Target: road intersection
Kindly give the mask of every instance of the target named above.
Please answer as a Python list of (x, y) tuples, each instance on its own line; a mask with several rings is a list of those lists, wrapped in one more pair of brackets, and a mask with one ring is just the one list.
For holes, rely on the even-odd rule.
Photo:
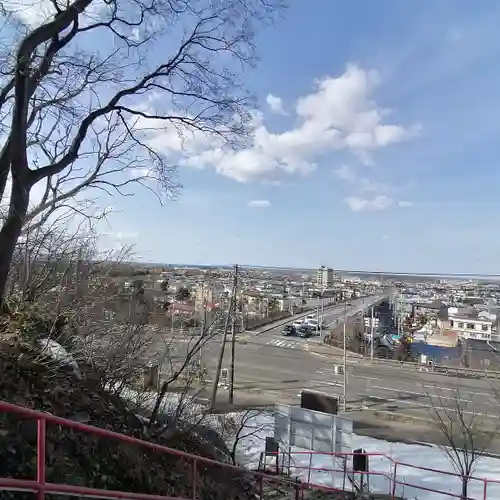
[[(432, 372), (420, 372), (397, 365), (383, 365), (349, 354), (347, 376), (347, 398), (349, 413), (373, 419), (374, 423), (395, 420), (406, 422), (409, 430), (413, 425), (424, 424), (429, 425), (433, 409), (444, 406), (450, 412), (459, 405), (466, 414), (478, 414), (500, 425), (498, 395), (500, 391), (500, 383), (491, 380), (458, 378)], [(343, 353), (338, 349), (325, 345), (319, 337), (305, 338), (281, 336), (282, 325), (260, 332), (245, 332), (237, 336), (235, 355), (235, 403), (243, 405), (270, 405), (278, 403), (295, 405), (299, 403), (301, 389), (315, 390), (341, 398), (343, 394), (343, 376), (336, 373), (334, 365), (342, 365)], [(209, 380), (215, 377), (215, 368), (221, 345), (221, 337), (216, 335), (203, 346), (203, 363), (207, 370)], [(325, 313), (326, 322), (335, 323), (342, 320), (344, 312), (342, 304)], [(230, 347), (226, 344), (222, 368), (230, 368)], [(189, 344), (185, 340), (177, 345), (181, 358)], [(227, 401), (227, 391), (220, 389), (217, 401)]]

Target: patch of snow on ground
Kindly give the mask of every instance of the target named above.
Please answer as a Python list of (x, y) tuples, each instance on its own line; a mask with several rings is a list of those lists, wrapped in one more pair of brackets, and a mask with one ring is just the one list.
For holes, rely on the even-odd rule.
[[(394, 464), (388, 457), (397, 462), (397, 480), (408, 485), (397, 485), (396, 494), (407, 499), (430, 500), (447, 500), (460, 497), (461, 487), (461, 478), (445, 474), (455, 472), (449, 459), (438, 446), (426, 445), (395, 443), (353, 434), (351, 451), (358, 448), (363, 448), (369, 453), (379, 453), (387, 456), (371, 456), (369, 466), (370, 472), (383, 474), (370, 476), (370, 492), (389, 493), (391, 489), (391, 480)], [(320, 485), (342, 488), (344, 483), (341, 461), (332, 462), (332, 457), (326, 454), (315, 454), (311, 457), (307, 450), (292, 447), (290, 472), (294, 476), (299, 476), (302, 481)], [(251, 469), (257, 469), (261, 452), (265, 449), (265, 438), (274, 434), (274, 414), (270, 412), (257, 412), (256, 416), (249, 419), (240, 434), (250, 434), (241, 439), (238, 445), (236, 456), (238, 462)], [(473, 476), (480, 479), (472, 479), (469, 484), (468, 498), (493, 500), (500, 499), (500, 458), (482, 457), (477, 462)], [(131, 389), (127, 389), (122, 396), (146, 408), (152, 409), (156, 396), (155, 392), (147, 396)], [(165, 412), (179, 404), (180, 396), (176, 394), (167, 394)], [(206, 409), (204, 406), (191, 404), (190, 411), (201, 415)], [(204, 423), (212, 424), (217, 431), (217, 415), (207, 416)], [(225, 415), (235, 421), (244, 417), (245, 413), (234, 413)], [(488, 481), (486, 498), (484, 496), (484, 478), (498, 483)], [(269, 456), (265, 462), (270, 468), (275, 461)], [(443, 472), (426, 471), (415, 467), (423, 467), (439, 470)], [(442, 494), (421, 489), (418, 487), (441, 491)], [(413, 465), (413, 467), (403, 465), (399, 462)], [(332, 468), (336, 468), (338, 472), (331, 473)], [(288, 467), (288, 457), (284, 463)], [(313, 469), (328, 469), (323, 471)], [(348, 464), (347, 469), (353, 467)]]
[[(379, 453), (389, 456), (395, 461), (411, 464), (414, 468), (397, 464), (397, 480), (414, 486), (397, 485), (396, 494), (405, 498), (423, 500), (442, 500), (460, 497), (461, 481), (460, 477), (444, 474), (455, 472), (448, 458), (438, 446), (396, 443), (352, 434), (352, 449), (363, 448), (369, 453)], [(324, 454), (314, 454), (311, 461), (311, 455), (298, 448), (292, 447), (291, 470), (292, 475), (300, 477), (302, 481), (327, 486), (342, 488), (343, 484), (342, 466), (339, 459), (333, 466), (331, 456)], [(274, 425), (274, 415), (269, 413), (258, 415), (249, 421), (247, 426), (257, 434), (241, 441), (239, 448), (240, 463), (255, 470), (259, 464), (260, 453), (264, 451), (266, 436), (272, 436)], [(484, 483), (482, 479), (498, 480), (499, 483), (489, 482), (487, 486), (487, 500), (500, 499), (500, 458), (481, 457), (476, 466), (473, 476), (482, 480), (472, 479), (469, 484), (468, 497), (479, 500), (484, 498)], [(391, 477), (393, 473), (393, 462), (384, 456), (371, 456), (369, 466), (370, 472), (383, 473), (387, 476), (370, 475), (370, 492), (389, 493), (391, 488)], [(431, 469), (437, 469), (444, 472), (435, 472), (423, 470), (415, 467), (424, 467)], [(441, 493), (426, 491), (417, 487), (439, 490)], [(267, 464), (275, 463), (272, 458), (267, 458)], [(328, 471), (309, 470), (310, 466), (314, 469), (328, 469)], [(335, 467), (339, 472), (330, 472)], [(353, 466), (347, 465), (348, 470)], [(284, 465), (288, 465), (287, 458)]]

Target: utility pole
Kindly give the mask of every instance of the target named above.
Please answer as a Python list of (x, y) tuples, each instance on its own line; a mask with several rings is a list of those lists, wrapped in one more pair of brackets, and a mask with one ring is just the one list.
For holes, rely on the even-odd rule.
[(231, 316), (232, 316), (231, 329), (231, 350), (229, 380), (229, 391), (228, 402), (232, 405), (234, 398), (234, 382), (235, 360), (236, 331), (235, 327), (236, 317), (236, 301), (238, 272), (237, 270), (238, 266), (235, 266), (235, 281), (233, 287), (233, 292), (234, 296), (232, 301), (233, 305)]
[(221, 343), (221, 347), (218, 360), (215, 374), (212, 386), (212, 391), (210, 403), (210, 409), (212, 410), (214, 407), (216, 402), (217, 390), (223, 361), (225, 345), (227, 338), (228, 331), (229, 327), (229, 322), (231, 317), (231, 313), (233, 309), (233, 304), (235, 301), (236, 290), (238, 278), (238, 265), (235, 265), (234, 275), (233, 280), (233, 286), (232, 290), (231, 297), (228, 308), (225, 318), (223, 334)]
[(374, 354), (374, 308), (372, 305), (371, 310), (371, 324), (370, 322), (371, 330), (371, 336), (370, 334), (371, 339), (370, 354), (371, 360), (373, 360)]
[(316, 334), (318, 337), (319, 333), (319, 329), (320, 313), (320, 303), (318, 302), (316, 310)]
[(320, 330), (320, 334), (322, 337), (323, 331), (324, 313), (324, 297), (322, 294), (321, 301), (321, 311)]
[(343, 409), (345, 413), (347, 410), (347, 346), (346, 331), (347, 309), (347, 298), (344, 301), (344, 311), (343, 334), (343, 380), (344, 384), (343, 395)]
[[(200, 334), (201, 338), (203, 338), (207, 332), (206, 333), (207, 317), (207, 300), (205, 295), (204, 294), (203, 301), (203, 315)], [(203, 340), (201, 340), (201, 343), (199, 351), (199, 365), (200, 373), (202, 373), (203, 366), (202, 363)]]

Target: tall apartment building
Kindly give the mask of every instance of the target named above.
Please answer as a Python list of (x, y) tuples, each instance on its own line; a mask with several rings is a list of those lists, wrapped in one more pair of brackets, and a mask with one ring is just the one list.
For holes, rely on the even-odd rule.
[(324, 289), (329, 288), (333, 286), (334, 278), (333, 268), (328, 268), (322, 265), (316, 272), (316, 284)]

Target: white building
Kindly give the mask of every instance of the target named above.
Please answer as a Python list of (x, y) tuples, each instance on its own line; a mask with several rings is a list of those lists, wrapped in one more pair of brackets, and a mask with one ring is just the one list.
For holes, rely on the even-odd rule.
[(322, 265), (316, 272), (316, 281), (317, 285), (323, 289), (326, 289), (332, 287), (334, 282), (334, 274), (332, 268), (328, 268)]
[(465, 316), (451, 315), (449, 317), (450, 330), (451, 329), (457, 332), (460, 338), (467, 339), (483, 340), (487, 341), (491, 340), (496, 341), (500, 341), (500, 336), (497, 331), (493, 327), (494, 323), (491, 319), (480, 317), (473, 318)]

